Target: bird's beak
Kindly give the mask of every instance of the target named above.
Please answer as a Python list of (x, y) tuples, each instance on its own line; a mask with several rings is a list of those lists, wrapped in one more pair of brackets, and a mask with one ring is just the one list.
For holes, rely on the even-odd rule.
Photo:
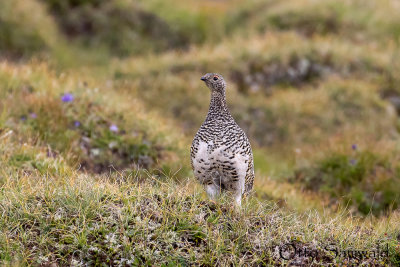
[(206, 81), (206, 77), (204, 76), (202, 76), (201, 79), (202, 81)]

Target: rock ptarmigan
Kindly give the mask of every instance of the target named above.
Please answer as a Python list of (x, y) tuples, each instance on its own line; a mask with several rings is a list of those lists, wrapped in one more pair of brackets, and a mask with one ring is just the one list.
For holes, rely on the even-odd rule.
[(191, 163), (196, 179), (204, 186), (209, 198), (214, 199), (222, 192), (227, 191), (232, 193), (236, 202), (240, 207), (242, 195), (249, 193), (253, 187), (254, 175), (253, 155), (249, 140), (243, 130), (240, 128), (231, 115), (227, 106), (225, 93), (226, 89), (226, 83), (221, 75), (214, 73), (209, 73), (200, 78), (211, 90), (211, 100), (207, 116), (194, 138), (191, 148)]

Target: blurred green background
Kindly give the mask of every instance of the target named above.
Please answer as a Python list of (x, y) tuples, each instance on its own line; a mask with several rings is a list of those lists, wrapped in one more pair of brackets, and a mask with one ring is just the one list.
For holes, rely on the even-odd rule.
[[(11, 266), (109, 266), (230, 266), (243, 265), (256, 266), (289, 264), (276, 254), (279, 245), (294, 241), (301, 249), (319, 253), (318, 265), (350, 265), (399, 266), (400, 258), (400, 49), (400, 0), (168, 0), (0, 0), (0, 215), (0, 263)], [(207, 72), (218, 72), (228, 81), (227, 100), (233, 116), (247, 134), (253, 147), (256, 173), (254, 196), (246, 199), (240, 212), (231, 208), (229, 199), (210, 204), (200, 185), (195, 181), (190, 167), (189, 150), (192, 139), (206, 116), (210, 99), (209, 89), (199, 80)], [(389, 247), (390, 257), (375, 259), (353, 259), (333, 258), (323, 248), (332, 243), (340, 249), (374, 250), (377, 244)], [(301, 257), (294, 262), (305, 267), (311, 263), (307, 257)]]
[[(198, 80), (205, 72), (219, 72), (228, 80), (228, 101), (233, 115), (249, 136), (255, 151), (255, 162), (258, 175), (256, 186), (259, 197), (272, 194), (265, 191), (269, 180), (291, 184), (300, 190), (311, 191), (329, 199), (329, 203), (345, 203), (357, 214), (386, 214), (399, 207), (400, 181), (399, 145), (400, 83), (399, 43), (400, 39), (400, 3), (394, 0), (335, 1), (289, 0), (284, 1), (186, 0), (161, 1), (99, 0), (15, 0), (0, 2), (0, 105), (2, 112), (0, 124), (2, 131), (14, 130), (14, 142), (24, 142), (47, 150), (66, 159), (69, 165), (94, 174), (125, 170), (149, 172), (161, 178), (173, 176), (176, 180), (190, 175), (188, 152), (191, 140), (206, 114), (209, 100), (208, 90)], [(23, 166), (40, 170), (40, 165), (30, 156), (12, 152), (5, 164), (19, 168)]]

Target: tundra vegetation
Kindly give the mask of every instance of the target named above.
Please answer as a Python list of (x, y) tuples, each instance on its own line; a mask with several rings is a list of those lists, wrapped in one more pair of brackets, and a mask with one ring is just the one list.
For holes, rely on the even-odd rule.
[[(400, 16), (400, 6), (397, 0), (330, 1), (294, 0), (277, 1), (197, 0), (14, 0), (0, 2), (0, 259), (3, 265), (65, 266), (102, 265), (123, 266), (250, 265), (349, 265), (400, 266)], [(235, 119), (248, 134), (253, 146), (256, 172), (255, 190), (238, 211), (224, 195), (217, 203), (209, 201), (190, 171), (189, 150), (191, 140), (206, 114), (210, 97), (208, 90), (198, 79), (206, 72), (220, 72), (228, 81), (228, 103)]]

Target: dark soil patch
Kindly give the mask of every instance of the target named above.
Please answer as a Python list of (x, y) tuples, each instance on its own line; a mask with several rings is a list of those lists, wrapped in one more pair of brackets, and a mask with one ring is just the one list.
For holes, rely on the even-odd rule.
[(87, 137), (81, 137), (79, 145), (82, 153), (80, 161), (81, 170), (93, 173), (106, 173), (128, 169), (134, 170), (137, 169), (145, 169), (149, 170), (156, 167), (156, 162), (162, 158), (162, 154), (163, 148), (158, 146), (154, 146), (149, 142), (145, 140), (136, 140), (128, 138), (128, 142), (124, 144), (123, 141), (110, 140), (106, 146), (96, 144), (96, 140), (92, 140)]
[(104, 45), (109, 47), (114, 54), (121, 55), (142, 52), (147, 49), (151, 49), (155, 51), (187, 46), (188, 41), (183, 35), (173, 30), (168, 23), (156, 15), (141, 9), (138, 5), (133, 3), (126, 6), (123, 6), (116, 1), (86, 0), (82, 1), (70, 0), (65, 1), (55, 0), (41, 0), (46, 3), (53, 14), (63, 33), (69, 38), (83, 40), (87, 45), (94, 46)]
[(269, 95), (272, 94), (272, 86), (277, 85), (282, 85), (299, 86), (303, 84), (311, 82), (317, 79), (321, 79), (325, 76), (338, 71), (330, 62), (319, 62), (306, 56), (303, 57), (293, 56), (287, 64), (277, 60), (272, 60), (269, 62), (264, 62), (256, 60), (252, 60), (247, 63), (245, 68), (241, 70), (234, 70), (231, 74), (231, 78), (237, 85), (240, 92), (244, 93), (261, 91), (265, 94)]
[(398, 116), (400, 116), (400, 91), (392, 87), (387, 87), (389, 88), (383, 89), (381, 91), (381, 98), (385, 100), (392, 104), (396, 111)]
[(334, 54), (330, 53), (322, 54), (321, 52), (313, 50), (303, 54), (294, 53), (287, 58), (277, 58), (266, 60), (255, 58), (251, 58), (242, 66), (236, 68), (231, 72), (230, 77), (237, 85), (239, 92), (246, 93), (261, 92), (270, 96), (273, 92), (273, 86), (285, 86), (300, 87), (306, 84), (311, 84), (319, 81), (330, 75), (336, 75), (346, 77), (353, 75), (361, 74), (365, 75), (365, 72), (368, 72), (380, 75), (384, 74), (386, 70), (374, 65), (366, 59), (342, 60), (339, 61)]
[(340, 16), (336, 12), (332, 12), (328, 14), (321, 14), (317, 12), (313, 14), (301, 14), (294, 12), (288, 12), (283, 14), (271, 15), (268, 19), (269, 24), (278, 29), (283, 30), (287, 30), (294, 29), (298, 32), (308, 37), (317, 34), (326, 34), (330, 33), (335, 34), (339, 33), (341, 29), (346, 27), (341, 20), (340, 22)]

